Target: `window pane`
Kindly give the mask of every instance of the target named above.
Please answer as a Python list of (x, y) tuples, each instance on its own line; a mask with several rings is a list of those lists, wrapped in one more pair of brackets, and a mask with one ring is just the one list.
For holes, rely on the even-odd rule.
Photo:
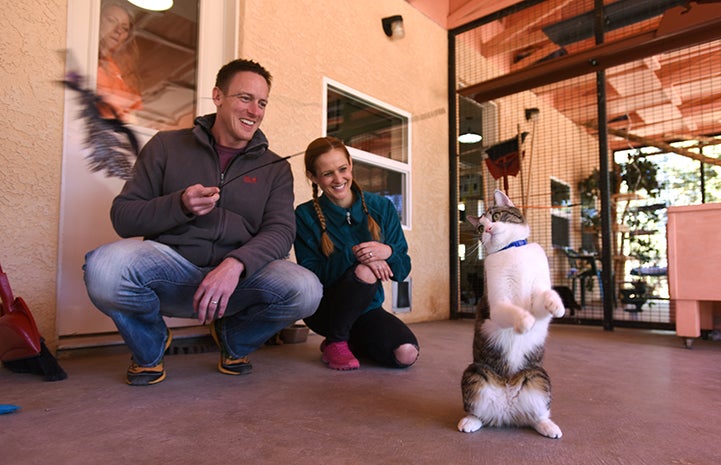
[(192, 126), (195, 111), (198, 40), (198, 0), (175, 0), (171, 9), (163, 12), (152, 12), (135, 6), (126, 1), (108, 0), (102, 2), (99, 28), (97, 90), (104, 100), (104, 105), (98, 106), (102, 116), (109, 118), (116, 117), (126, 122), (157, 130), (182, 128)]
[(566, 247), (570, 246), (569, 235), (569, 219), (560, 216), (552, 215), (552, 245), (560, 247)]
[(568, 247), (570, 244), (569, 236), (570, 220), (570, 201), (571, 199), (570, 186), (564, 183), (551, 179), (551, 204), (553, 208), (551, 209), (552, 245), (562, 247)]
[[(566, 207), (570, 206), (570, 186), (555, 180), (551, 180), (551, 203), (553, 207)], [(567, 213), (568, 208), (561, 208), (559, 209), (565, 213)], [(559, 210), (558, 208), (553, 210)]]
[(408, 163), (407, 140), (408, 122), (406, 118), (363, 100), (348, 93), (328, 86), (327, 95), (327, 135), (339, 138), (347, 145), (363, 151), (404, 163)]
[(404, 174), (356, 160), (353, 161), (353, 172), (354, 178), (360, 185), (363, 190), (381, 195), (391, 200), (395, 206), (402, 224), (406, 224), (406, 218), (403, 198)]

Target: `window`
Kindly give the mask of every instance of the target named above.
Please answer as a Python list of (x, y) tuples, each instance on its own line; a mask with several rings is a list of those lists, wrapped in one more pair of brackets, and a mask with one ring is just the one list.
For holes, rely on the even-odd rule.
[(569, 185), (555, 179), (551, 179), (551, 205), (552, 245), (556, 247), (570, 247), (569, 235), (571, 194)]
[[(135, 7), (126, 1), (108, 2), (101, 0), (74, 0), (68, 3), (67, 69), (87, 78), (86, 86), (93, 89), (96, 83), (101, 39), (101, 8), (106, 3), (115, 3), (134, 13), (136, 23), (135, 38), (141, 53), (138, 72), (143, 92), (143, 105), (131, 122), (135, 131), (149, 138), (159, 129), (190, 126), (194, 116), (215, 112), (215, 107), (210, 96), (218, 69), (236, 56), (237, 4), (236, 0), (176, 0), (172, 9), (162, 13), (150, 13)], [(76, 119), (77, 108), (66, 106), (66, 119)], [(72, 103), (77, 95), (66, 90), (66, 100)]]
[[(597, 245), (597, 241), (600, 229), (600, 215), (597, 206), (598, 199), (592, 190), (580, 191), (580, 214), (581, 218), (580, 222), (581, 226), (581, 250), (590, 253), (595, 253), (600, 249)], [(598, 172), (596, 169), (593, 174), (588, 178), (592, 180), (598, 177)], [(587, 182), (582, 181), (579, 186), (587, 184)]]
[(406, 112), (392, 107), (335, 82), (325, 80), (326, 135), (336, 137), (345, 143), (353, 159), (355, 180), (366, 190), (389, 198), (395, 206), (404, 229), (411, 226), (410, 203), (410, 115)]
[(98, 46), (98, 65), (96, 77), (96, 91), (103, 99), (103, 103), (98, 105), (101, 116), (119, 118), (126, 122), (153, 129), (177, 129), (191, 126), (194, 119), (198, 44), (198, 0), (176, 0), (169, 10), (160, 12), (150, 11), (121, 0), (103, 0), (101, 4)]

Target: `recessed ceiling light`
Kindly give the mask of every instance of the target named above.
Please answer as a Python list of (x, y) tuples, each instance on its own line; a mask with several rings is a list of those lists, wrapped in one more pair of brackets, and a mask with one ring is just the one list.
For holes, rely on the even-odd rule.
[(469, 128), (466, 132), (458, 136), (458, 140), (460, 143), (467, 144), (477, 143), (482, 140), (482, 136), (474, 132)]
[(165, 11), (169, 9), (173, 6), (173, 0), (127, 0), (132, 4), (140, 8), (153, 11)]

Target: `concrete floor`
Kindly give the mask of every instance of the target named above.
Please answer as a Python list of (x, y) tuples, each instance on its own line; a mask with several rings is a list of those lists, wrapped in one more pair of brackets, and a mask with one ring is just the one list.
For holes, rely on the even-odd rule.
[(263, 347), (252, 356), (254, 374), (236, 378), (216, 373), (217, 352), (179, 353), (166, 356), (167, 379), (156, 387), (129, 387), (122, 382), (129, 358), (125, 346), (60, 355), (60, 362), (69, 375), (67, 381), (45, 382), (38, 376), (0, 371), (0, 403), (20, 405), (21, 411), (0, 416), (0, 462), (4, 465), (27, 464), (338, 464), (633, 464), (721, 464), (721, 342), (698, 340), (689, 351), (673, 333), (623, 329), (608, 332), (596, 327), (552, 325), (544, 363), (553, 381), (552, 417), (565, 433), (559, 441), (545, 438), (529, 429), (485, 428), (471, 434), (457, 432), (456, 423), (463, 414), (460, 390), (460, 375), (471, 359), (472, 320), (430, 322), (411, 325), (421, 342), (421, 357), (415, 366), (402, 372), (363, 364), (357, 372), (335, 372), (320, 363), (319, 336), (311, 335), (305, 343)]

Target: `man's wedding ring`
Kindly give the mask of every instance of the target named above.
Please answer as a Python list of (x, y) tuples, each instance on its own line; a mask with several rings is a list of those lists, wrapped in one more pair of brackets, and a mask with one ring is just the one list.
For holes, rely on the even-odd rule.
[(218, 301), (210, 301), (211, 304), (216, 305), (218, 304)]

